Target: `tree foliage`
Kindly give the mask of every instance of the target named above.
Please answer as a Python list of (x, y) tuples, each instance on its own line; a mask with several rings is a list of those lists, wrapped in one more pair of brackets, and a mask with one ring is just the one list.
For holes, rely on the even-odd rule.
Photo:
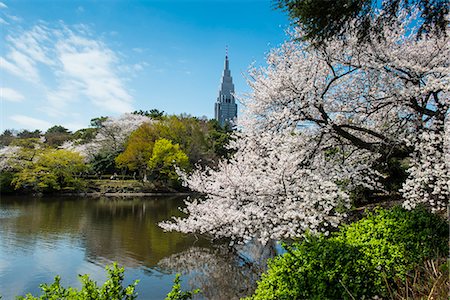
[(151, 156), (153, 147), (155, 140), (159, 137), (154, 124), (145, 123), (135, 130), (131, 134), (127, 142), (125, 150), (117, 156), (115, 160), (117, 165), (122, 168), (125, 167), (132, 171), (138, 170), (142, 178), (147, 170), (147, 164)]
[(189, 167), (189, 161), (188, 157), (180, 148), (179, 144), (174, 144), (169, 140), (162, 138), (155, 141), (153, 149), (152, 154), (148, 162), (148, 166), (151, 175), (157, 179), (167, 181), (176, 181), (178, 178), (178, 176), (175, 169), (176, 167), (184, 171), (186, 171)]
[(57, 150), (47, 149), (49, 150), (40, 151), (36, 157), (25, 165), (20, 171), (15, 174), (12, 183), (16, 189), (26, 189), (38, 192), (50, 192), (63, 189), (68, 190), (80, 190), (83, 186), (83, 181), (77, 175), (87, 170), (87, 166), (80, 154), (66, 150)]
[(30, 131), (25, 129), (17, 133), (17, 137), (22, 139), (35, 138), (40, 138), (42, 134), (43, 133), (39, 130)]
[(77, 144), (86, 144), (92, 141), (95, 137), (98, 131), (98, 128), (83, 128), (74, 132), (72, 136), (72, 139), (77, 141)]
[(6, 129), (0, 136), (0, 146), (9, 146), (11, 142), (15, 139), (15, 137), (12, 130)]
[(102, 116), (101, 117), (97, 117), (90, 120), (90, 123), (91, 127), (99, 129), (99, 128), (103, 127), (104, 122), (108, 120), (108, 117)]
[(71, 133), (68, 129), (64, 127), (59, 125), (55, 125), (55, 126), (49, 128), (44, 135), (46, 142), (48, 145), (53, 147), (62, 145), (67, 140), (71, 139)]
[[(129, 174), (137, 171), (140, 178), (146, 178), (149, 168), (148, 163), (153, 153), (153, 146), (158, 139), (166, 139), (179, 146), (179, 150), (187, 155), (189, 164), (188, 169), (197, 164), (203, 166), (214, 166), (221, 157), (225, 157), (230, 153), (226, 146), (230, 138), (231, 132), (222, 128), (214, 121), (184, 115), (176, 116), (167, 116), (155, 109), (145, 113), (125, 114), (115, 118), (102, 117), (91, 119), (91, 127), (81, 129), (72, 134), (65, 128), (61, 126), (52, 126), (43, 136), (39, 133), (36, 138), (19, 137), (12, 131), (5, 131), (0, 140), (4, 145), (0, 150), (0, 170), (6, 173), (2, 175), (2, 191), (17, 187), (23, 190), (36, 190), (56, 191), (65, 188), (58, 184), (54, 172), (46, 172), (47, 168), (41, 169), (33, 169), (39, 157), (48, 152), (51, 148), (63, 149), (80, 154), (89, 166), (90, 175), (111, 175), (116, 173)], [(168, 172), (163, 168), (163, 173), (155, 172), (154, 177), (162, 180), (161, 184), (168, 184), (167, 180), (171, 181), (176, 173)], [(21, 172), (19, 185), (11, 186), (11, 175)], [(41, 182), (41, 186), (31, 184), (30, 181)], [(160, 168), (155, 166), (154, 170)]]
[(219, 158), (227, 155), (228, 151), (225, 146), (228, 142), (230, 137), (230, 133), (222, 129), (213, 121), (206, 121), (187, 116), (165, 116), (158, 120), (151, 123), (144, 123), (132, 133), (127, 141), (125, 150), (117, 156), (116, 162), (119, 167), (125, 167), (132, 171), (138, 170), (142, 178), (146, 172), (148, 167), (148, 162), (152, 155), (155, 142), (159, 139), (167, 139), (174, 143), (179, 145), (180, 149), (187, 155), (190, 165), (214, 165)]
[(307, 39), (320, 44), (335, 38), (345, 37), (349, 30), (355, 30), (352, 28), (357, 27), (357, 35), (360, 40), (366, 40), (371, 37), (373, 33), (382, 32), (384, 27), (388, 27), (397, 21), (400, 14), (405, 13), (411, 13), (416, 10), (420, 10), (420, 17), (416, 21), (421, 24), (417, 32), (418, 36), (425, 34), (430, 34), (445, 35), (447, 30), (448, 22), (449, 4), (448, 0), (411, 0), (407, 1), (391, 0), (380, 1), (366, 0), (340, 0), (336, 1), (322, 0), (277, 0), (277, 6), (286, 11), (297, 26), (301, 27), (304, 32), (302, 38)]
[(145, 116), (149, 117), (155, 120), (158, 119), (162, 119), (164, 115), (164, 111), (160, 111), (157, 109), (150, 109), (152, 110), (145, 111), (141, 110), (137, 111), (134, 111), (133, 114)]

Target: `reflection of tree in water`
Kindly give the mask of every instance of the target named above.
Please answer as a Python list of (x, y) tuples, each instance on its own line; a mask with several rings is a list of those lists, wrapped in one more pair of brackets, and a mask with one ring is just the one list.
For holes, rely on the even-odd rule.
[[(110, 261), (116, 261), (128, 267), (138, 267), (142, 265), (151, 268), (155, 266), (159, 260), (167, 256), (189, 248), (195, 241), (194, 237), (179, 233), (167, 233), (157, 226), (158, 223), (177, 213), (178, 207), (183, 205), (183, 198), (177, 197), (156, 198), (101, 198), (96, 201), (94, 206), (90, 207), (88, 228), (84, 231), (84, 237), (87, 260), (98, 260), (103, 258)], [(196, 242), (205, 247), (208, 242), (203, 239)]]
[(272, 245), (264, 247), (256, 244), (250, 244), (238, 249), (229, 247), (226, 245), (217, 245), (212, 248), (193, 247), (185, 251), (165, 258), (159, 261), (157, 267), (164, 270), (172, 272), (176, 272), (189, 275), (186, 278), (189, 284), (190, 288), (201, 288), (201, 293), (200, 298), (213, 299), (238, 299), (244, 296), (250, 295), (254, 290), (261, 273), (265, 271), (267, 259), (275, 254), (275, 249)]
[[(30, 252), (38, 245), (42, 247), (46, 245), (53, 248), (55, 244), (83, 248), (86, 256), (86, 260), (98, 264), (104, 264), (113, 261), (117, 261), (122, 265), (135, 268), (142, 266), (153, 268), (163, 258), (189, 248), (195, 242), (197, 246), (208, 247), (209, 241), (202, 239), (197, 241), (195, 237), (176, 232), (166, 233), (156, 224), (169, 218), (173, 215), (181, 216), (178, 207), (183, 206), (183, 197), (90, 198), (74, 197), (58, 197), (26, 198), (18, 196), (2, 197), (0, 203), (1, 223), (0, 240), (7, 240), (0, 244), (1, 250), (14, 252), (20, 249)], [(41, 241), (45, 242), (39, 245)]]

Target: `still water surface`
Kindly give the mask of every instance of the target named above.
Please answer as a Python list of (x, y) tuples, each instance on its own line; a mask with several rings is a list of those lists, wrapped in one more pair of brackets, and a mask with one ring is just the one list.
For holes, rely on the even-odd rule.
[(225, 245), (211, 244), (208, 240), (185, 234), (163, 232), (156, 223), (180, 214), (178, 207), (183, 205), (183, 198), (107, 198), (53, 197), (49, 198), (15, 197), (1, 196), (0, 201), (0, 294), (5, 299), (14, 299), (14, 296), (28, 293), (39, 294), (39, 283), (51, 283), (55, 275), (60, 275), (64, 286), (81, 287), (76, 274), (88, 274), (99, 283), (103, 283), (105, 279), (104, 266), (114, 261), (126, 267), (125, 281), (128, 285), (135, 279), (140, 279), (137, 289), (140, 299), (164, 299), (171, 288), (175, 273), (182, 273), (183, 288), (200, 288), (203, 294), (198, 298), (209, 299), (236, 299), (249, 294), (259, 274), (236, 256), (230, 253)]

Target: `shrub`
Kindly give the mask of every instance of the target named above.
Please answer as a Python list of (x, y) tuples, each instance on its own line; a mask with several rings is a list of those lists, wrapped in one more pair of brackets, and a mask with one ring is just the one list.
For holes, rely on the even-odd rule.
[(357, 222), (341, 227), (340, 231), (327, 238), (323, 236), (308, 236), (303, 240), (290, 246), (284, 246), (288, 252), (269, 261), (269, 270), (262, 276), (254, 295), (248, 299), (367, 299), (376, 295), (381, 296), (388, 296), (387, 286), (395, 287), (395, 281), (404, 278), (409, 271), (426, 259), (434, 257), (448, 252), (448, 225), (443, 219), (428, 212), (423, 208), (410, 211), (397, 207), (390, 210), (380, 209)]
[(449, 231), (447, 222), (438, 216), (429, 212), (423, 208), (418, 208), (412, 211), (408, 211), (399, 207), (395, 207), (389, 210), (383, 209), (379, 209), (357, 222), (347, 225), (342, 226), (339, 231), (332, 238), (350, 245), (360, 247), (366, 257), (375, 268), (377, 274), (378, 272), (378, 285), (385, 285), (384, 275), (390, 278), (396, 277), (404, 278), (407, 272), (413, 269), (415, 265), (420, 263), (427, 258), (433, 258), (448, 252), (448, 237)]
[(135, 293), (135, 288), (139, 280), (134, 281), (134, 283), (124, 288), (122, 284), (124, 277), (124, 268), (118, 267), (117, 263), (115, 263), (111, 266), (107, 266), (106, 270), (108, 274), (108, 280), (104, 283), (102, 287), (98, 287), (96, 283), (90, 279), (88, 275), (79, 275), (82, 286), (81, 290), (78, 290), (71, 287), (67, 288), (62, 287), (60, 283), (60, 277), (56, 275), (54, 282), (50, 285), (42, 283), (40, 287), (43, 293), (40, 297), (35, 297), (29, 293), (24, 297), (18, 297), (17, 300), (28, 300), (51, 299), (70, 300), (68, 299), (86, 300), (90, 299), (103, 300), (132, 300), (137, 298), (137, 293)]
[(357, 248), (335, 240), (327, 239), (323, 236), (308, 236), (305, 240), (290, 247), (285, 246), (287, 253), (274, 259), (269, 262), (269, 270), (264, 274), (252, 299), (345, 299), (350, 298), (346, 289), (352, 291), (352, 295), (365, 295), (370, 293), (374, 279), (369, 265), (364, 259), (362, 252)]

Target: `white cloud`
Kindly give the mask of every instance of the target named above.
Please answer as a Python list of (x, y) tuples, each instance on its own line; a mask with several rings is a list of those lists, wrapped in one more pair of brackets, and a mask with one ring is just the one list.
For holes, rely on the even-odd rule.
[(22, 75), (20, 68), (15, 64), (6, 60), (5, 58), (0, 56), (0, 69), (2, 69), (11, 73), (17, 76), (21, 77)]
[(10, 88), (2, 87), (0, 89), (0, 96), (1, 100), (4, 100), (12, 102), (21, 102), (24, 98), (24, 96), (20, 93)]
[(126, 90), (122, 81), (116, 73), (115, 65), (117, 64), (118, 60), (114, 52), (99, 42), (78, 36), (71, 36), (70, 38), (59, 41), (56, 46), (57, 52), (59, 59), (62, 64), (62, 70), (64, 78), (78, 82), (81, 88), (81, 93), (85, 94), (95, 105), (106, 109), (113, 112), (126, 112), (132, 110), (131, 102), (132, 98)]
[(146, 62), (142, 62), (144, 61), (137, 63), (124, 66), (120, 66), (118, 69), (122, 72), (126, 74), (128, 74), (133, 77), (136, 76), (147, 67), (150, 65)]
[(46, 121), (38, 119), (23, 115), (14, 115), (9, 117), (10, 120), (14, 121), (20, 125), (24, 129), (34, 129), (45, 130), (52, 126), (52, 124)]
[(39, 83), (40, 79), (38, 68), (38, 64), (53, 65), (50, 48), (45, 45), (51, 44), (50, 31), (41, 25), (36, 25), (32, 30), (25, 32), (17, 36), (12, 36), (10, 35), (6, 37), (7, 44), (9, 51), (6, 57), (0, 57), (0, 68), (1, 68), (21, 78), (35, 83)]
[(19, 51), (30, 58), (33, 62), (38, 63), (36, 62), (43, 63), (49, 65), (53, 64), (52, 60), (49, 56), (50, 52), (50, 46), (46, 46), (52, 42), (51, 37), (51, 32), (45, 27), (41, 25), (37, 25), (31, 30), (20, 35), (16, 37), (8, 36), (7, 39), (11, 48), (13, 48), (17, 51)]
[[(44, 92), (47, 104), (42, 104), (40, 110), (53, 117), (69, 115), (71, 106), (84, 102), (83, 107), (89, 103), (105, 111), (120, 113), (132, 111), (133, 98), (126, 89), (124, 74), (136, 72), (142, 69), (143, 65), (125, 65), (119, 60), (119, 56), (103, 42), (93, 38), (89, 28), (83, 24), (72, 27), (61, 25), (55, 28), (41, 23), (28, 30), (6, 36), (6, 47), (9, 51), (4, 55), (0, 57), (0, 69), (27, 81), (34, 83), (37, 88)], [(125, 73), (124, 69), (133, 70)]]
[(135, 48), (132, 49), (132, 50), (137, 53), (143, 53), (146, 49), (141, 48), (137, 47)]
[(0, 9), (6, 9), (7, 7), (7, 5), (2, 2), (0, 2)]
[(17, 16), (6, 14), (4, 15), (10, 20), (16, 22), (21, 22), (22, 20), (23, 19)]
[(0, 17), (0, 24), (5, 25), (9, 25), (9, 23), (7, 21)]
[(21, 52), (14, 49), (8, 53), (7, 58), (0, 57), (0, 68), (5, 70), (25, 80), (37, 83), (39, 82), (39, 76), (38, 71), (33, 60), (28, 56)]

